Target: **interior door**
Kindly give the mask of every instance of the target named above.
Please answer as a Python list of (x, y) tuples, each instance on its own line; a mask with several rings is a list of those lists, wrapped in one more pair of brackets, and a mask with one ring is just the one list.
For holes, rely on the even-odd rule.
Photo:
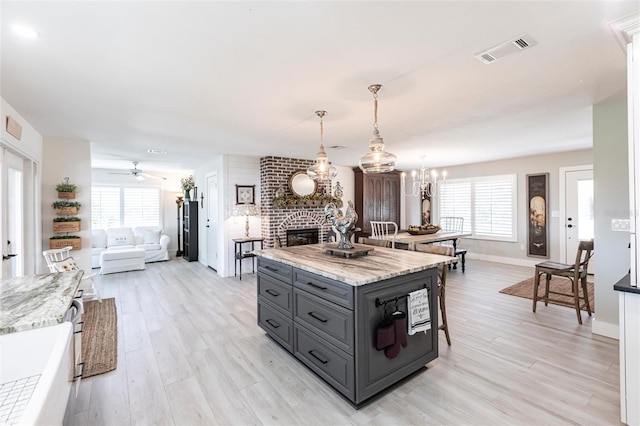
[(207, 208), (206, 231), (206, 235), (207, 247), (206, 251), (207, 255), (207, 265), (211, 268), (217, 271), (218, 267), (217, 261), (218, 255), (217, 243), (218, 237), (218, 225), (219, 221), (218, 214), (218, 189), (217, 174), (214, 174), (207, 177)]
[(0, 187), (0, 197), (2, 208), (2, 218), (0, 222), (3, 260), (0, 278), (10, 278), (24, 275), (25, 258), (24, 241), (24, 201), (23, 197), (24, 187), (23, 159), (13, 154), (7, 150), (3, 148), (1, 158)]
[(572, 263), (575, 259), (579, 241), (593, 239), (594, 237), (594, 212), (593, 169), (583, 169), (581, 170), (571, 170), (565, 172), (565, 221), (564, 225), (565, 233), (565, 250), (564, 255), (566, 263)]

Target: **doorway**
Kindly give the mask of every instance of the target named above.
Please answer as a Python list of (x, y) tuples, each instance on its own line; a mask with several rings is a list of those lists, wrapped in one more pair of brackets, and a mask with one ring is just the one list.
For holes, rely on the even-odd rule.
[(206, 251), (206, 256), (207, 266), (217, 271), (218, 267), (218, 226), (219, 222), (218, 195), (218, 183), (217, 174), (215, 173), (207, 175), (207, 202), (206, 237), (207, 246)]
[(23, 276), (25, 272), (25, 245), (24, 202), (23, 196), (25, 186), (23, 165), (24, 159), (3, 148), (0, 155), (1, 170), (0, 175), (0, 197), (2, 208), (2, 219), (0, 223), (0, 236), (2, 243), (2, 265), (0, 278), (4, 279)]
[[(573, 263), (576, 254), (579, 241), (594, 239), (594, 212), (593, 165), (560, 168), (560, 261), (564, 263)], [(590, 263), (589, 273), (593, 270)]]

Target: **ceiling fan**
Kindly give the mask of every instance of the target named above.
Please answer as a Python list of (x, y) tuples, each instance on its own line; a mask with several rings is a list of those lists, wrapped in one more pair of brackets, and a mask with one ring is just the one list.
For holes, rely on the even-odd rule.
[(146, 178), (159, 179), (164, 180), (168, 179), (165, 177), (157, 176), (148, 174), (143, 172), (142, 170), (137, 168), (139, 162), (135, 161), (133, 162), (134, 168), (126, 172), (113, 172), (109, 174), (130, 175), (134, 177), (139, 181), (143, 181)]

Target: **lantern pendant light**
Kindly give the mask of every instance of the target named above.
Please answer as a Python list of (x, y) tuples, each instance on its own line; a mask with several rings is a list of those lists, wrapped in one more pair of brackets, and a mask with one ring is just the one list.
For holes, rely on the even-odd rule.
[(315, 162), (307, 170), (307, 175), (315, 181), (320, 182), (330, 181), (337, 176), (337, 169), (329, 163), (328, 158), (323, 145), (323, 118), (328, 112), (321, 110), (315, 112), (318, 117), (320, 117), (320, 148), (316, 156)]
[(383, 85), (375, 84), (368, 87), (369, 91), (373, 93), (374, 101), (374, 116), (373, 135), (369, 143), (369, 152), (362, 157), (359, 162), (360, 167), (364, 173), (381, 173), (394, 171), (397, 159), (396, 156), (384, 150), (384, 143), (383, 138), (379, 134), (377, 122), (378, 98), (377, 93)]

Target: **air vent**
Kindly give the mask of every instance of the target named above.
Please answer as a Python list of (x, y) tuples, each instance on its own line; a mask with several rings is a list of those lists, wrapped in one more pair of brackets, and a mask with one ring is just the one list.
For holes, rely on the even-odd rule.
[(525, 34), (518, 37), (486, 50), (475, 55), (475, 58), (486, 64), (490, 64), (499, 60), (509, 55), (535, 46), (537, 43), (529, 34)]
[(327, 149), (332, 149), (339, 150), (348, 148), (346, 146), (336, 145), (331, 145), (333, 146), (328, 146)]

